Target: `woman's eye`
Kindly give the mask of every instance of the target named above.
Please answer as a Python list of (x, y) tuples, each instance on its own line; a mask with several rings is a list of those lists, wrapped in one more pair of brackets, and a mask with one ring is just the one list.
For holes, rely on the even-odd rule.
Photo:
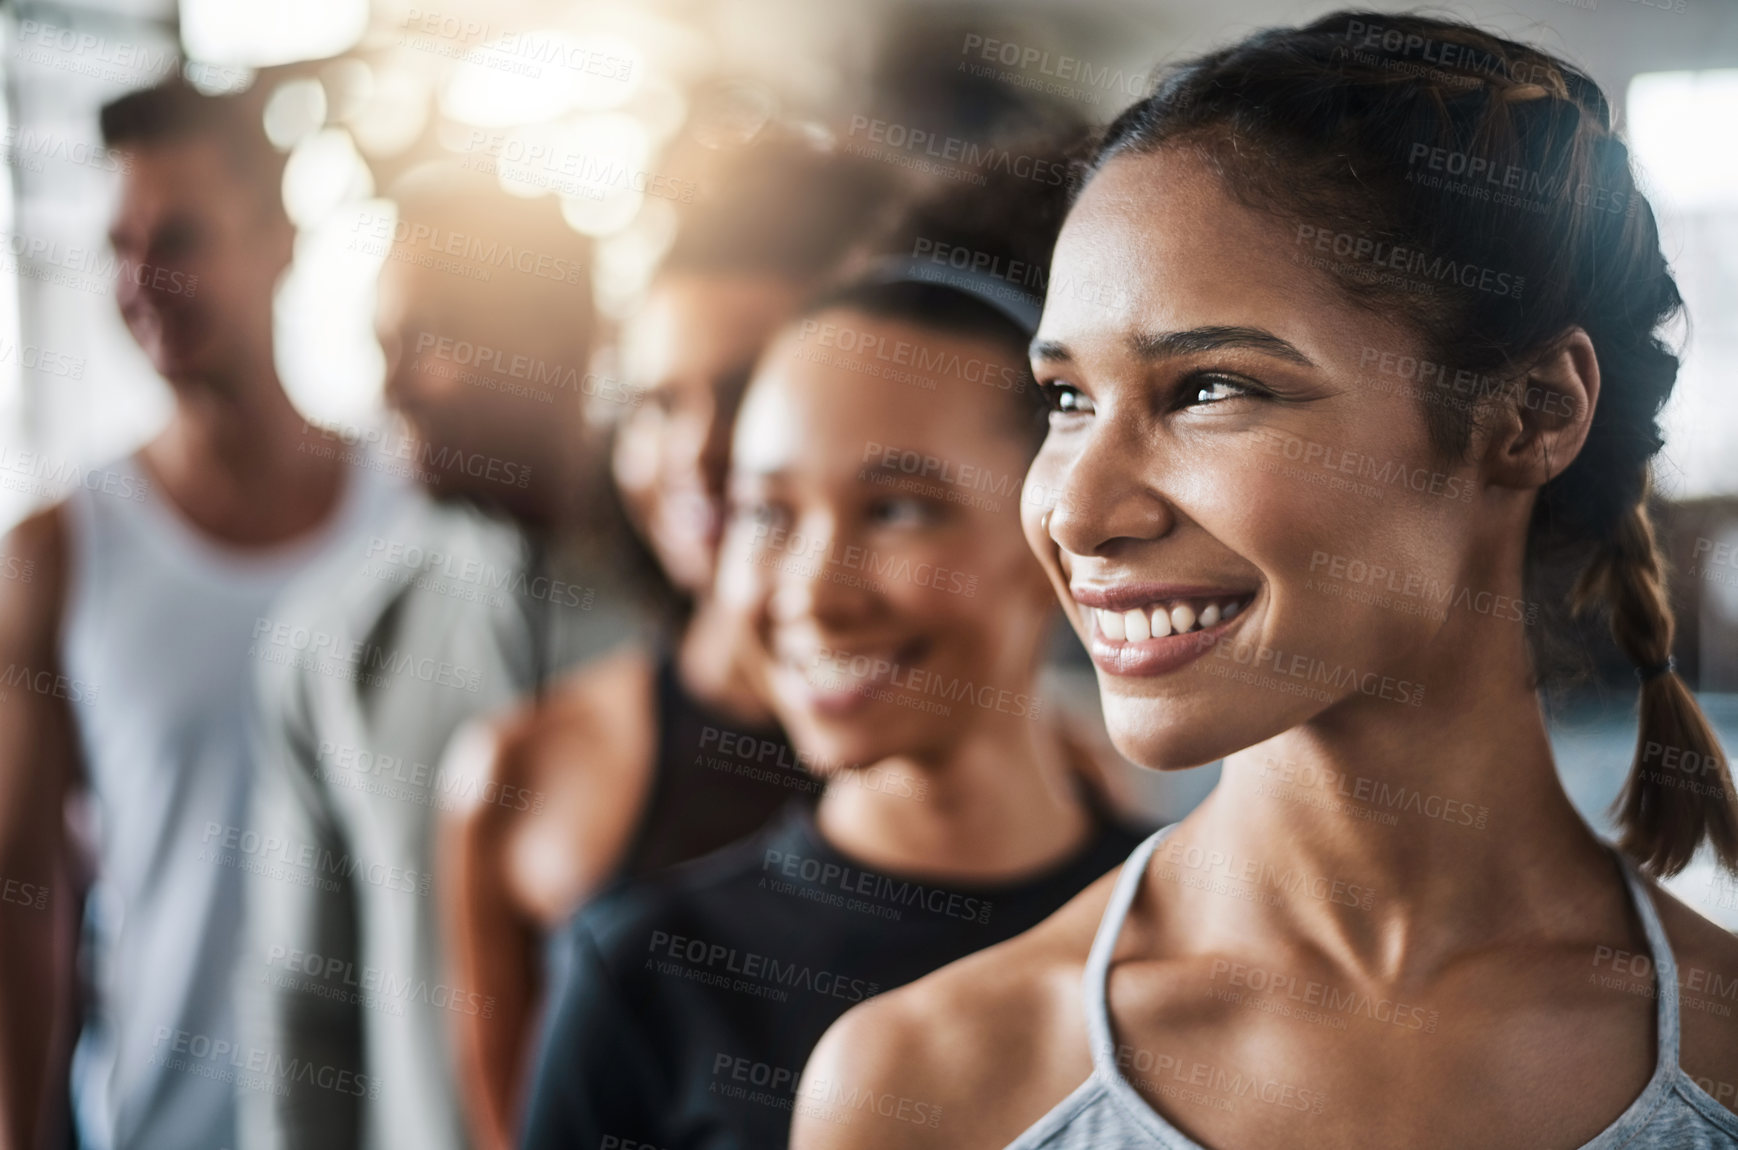
[(1257, 391), (1254, 387), (1226, 377), (1216, 376), (1201, 376), (1190, 382), (1182, 389), (1185, 399), (1183, 406), (1205, 406), (1231, 399), (1256, 395)]
[(1052, 414), (1088, 414), (1094, 411), (1091, 401), (1077, 389), (1069, 385), (1053, 381), (1042, 381), (1038, 386)]
[(911, 498), (881, 500), (870, 507), (870, 520), (880, 526), (911, 526), (927, 524), (935, 519), (935, 512), (931, 505), (925, 501)]
[(767, 528), (778, 527), (785, 518), (783, 509), (765, 500), (749, 499), (738, 501), (731, 501), (728, 507), (728, 514), (731, 519)]

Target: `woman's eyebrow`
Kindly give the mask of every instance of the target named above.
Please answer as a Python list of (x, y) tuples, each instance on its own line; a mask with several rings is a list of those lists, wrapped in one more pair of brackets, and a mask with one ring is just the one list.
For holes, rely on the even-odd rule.
[(1034, 339), (1029, 346), (1029, 358), (1033, 360), (1040, 360), (1064, 362), (1072, 362), (1072, 356), (1064, 344), (1053, 340), (1038, 340)]
[[(1134, 355), (1143, 360), (1157, 360), (1206, 351), (1234, 348), (1253, 350), (1306, 367), (1316, 367), (1316, 363), (1289, 341), (1263, 329), (1240, 326), (1210, 326), (1174, 332), (1140, 333), (1128, 337), (1127, 344)], [(1067, 346), (1056, 340), (1034, 340), (1029, 347), (1029, 356), (1033, 361), (1072, 362), (1073, 356)]]
[(1139, 333), (1129, 336), (1126, 342), (1136, 356), (1145, 360), (1163, 359), (1200, 352), (1235, 348), (1252, 350), (1302, 366), (1315, 367), (1315, 363), (1292, 343), (1264, 329), (1241, 326), (1208, 326), (1180, 331), (1156, 333)]

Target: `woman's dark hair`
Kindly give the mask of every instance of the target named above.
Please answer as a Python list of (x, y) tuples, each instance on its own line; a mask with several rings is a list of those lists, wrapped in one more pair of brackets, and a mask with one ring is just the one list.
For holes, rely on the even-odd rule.
[(704, 156), (694, 178), (692, 199), (681, 204), (675, 236), (659, 263), (658, 274), (685, 273), (771, 276), (802, 284), (816, 283), (831, 275), (891, 201), (906, 187), (903, 173), (883, 163), (824, 148), (801, 134), (768, 130), (749, 143)]
[(1032, 331), (1010, 313), (1028, 309), (1035, 317), (1048, 283), (1051, 254), (1068, 205), (1070, 160), (1065, 143), (1053, 136), (1008, 139), (987, 149), (995, 158), (980, 184), (931, 184), (920, 189), (845, 263), (843, 275), (809, 302), (804, 315), (842, 308), (884, 318), (904, 320), (936, 332), (981, 338), (1009, 350), (1021, 366), (1019, 379), (1007, 390), (1016, 429), (1027, 435), (1034, 455), (1042, 442), (1047, 422), (1046, 406), (1024, 364)]
[[(1412, 325), (1445, 378), (1478, 380), (1472, 394), (1425, 386), (1423, 402), (1432, 445), (1446, 457), (1465, 457), (1479, 417), (1499, 404), (1533, 404), (1527, 376), (1582, 328), (1598, 353), (1601, 387), (1589, 434), (1577, 458), (1540, 490), (1529, 529), (1526, 572), (1530, 600), (1607, 614), (1614, 639), (1643, 673), (1637, 755), (1615, 810), (1622, 848), (1657, 874), (1676, 874), (1708, 839), (1723, 864), (1738, 870), (1738, 796), (1714, 733), (1685, 682), (1667, 669), (1675, 627), (1648, 507), (1650, 461), (1664, 443), (1657, 419), (1674, 385), (1680, 361), (1657, 333), (1683, 306), (1606, 96), (1585, 73), (1548, 53), (1456, 21), (1342, 10), (1295, 29), (1271, 29), (1169, 69), (1154, 94), (1121, 114), (1104, 133), (1080, 183), (1117, 156), (1180, 148), (1200, 158), (1239, 202), (1296, 224), (1298, 242), (1334, 255), (1318, 262), (1352, 301)], [(1561, 613), (1531, 635), (1538, 681), (1552, 676)], [(1699, 769), (1669, 772), (1659, 757), (1668, 754)]]
[[(740, 145), (671, 156), (666, 169), (693, 174), (684, 186), (691, 193), (679, 201), (675, 235), (659, 262), (654, 279), (674, 274), (773, 277), (808, 291), (829, 280), (904, 187), (903, 173), (888, 165), (826, 149), (803, 135), (770, 129)], [(657, 625), (676, 633), (685, 626), (694, 606), (686, 593), (671, 582), (647, 542), (639, 534), (612, 483), (613, 516), (625, 526), (616, 561)]]

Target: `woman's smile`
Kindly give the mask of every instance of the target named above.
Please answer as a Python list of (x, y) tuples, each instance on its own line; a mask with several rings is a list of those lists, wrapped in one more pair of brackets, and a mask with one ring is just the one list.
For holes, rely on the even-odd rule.
[(1133, 583), (1101, 586), (1079, 585), (1071, 587), (1090, 655), (1098, 668), (1111, 675), (1161, 675), (1182, 668), (1227, 636), (1252, 603), (1258, 592)]
[(817, 643), (779, 644), (781, 655), (777, 665), (781, 692), (794, 702), (824, 717), (839, 718), (861, 710), (885, 690), (909, 687), (934, 649), (933, 641), (920, 636), (899, 642), (856, 644), (849, 648), (825, 646)]

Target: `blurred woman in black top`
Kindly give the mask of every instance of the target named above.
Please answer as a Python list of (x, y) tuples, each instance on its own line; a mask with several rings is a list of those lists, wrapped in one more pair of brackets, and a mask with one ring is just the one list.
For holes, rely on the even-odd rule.
[(850, 1123), (867, 1106), (931, 1124), (941, 1116), (921, 1098), (878, 1099), (795, 1089), (806, 1056), (829, 1024), (853, 1004), (1031, 927), (1120, 860), (1138, 837), (1105, 814), (1081, 780), (1097, 774), (1078, 745), (1062, 736), (1037, 683), (1054, 617), (1053, 595), (1020, 535), (1019, 506), (1024, 471), (1043, 434), (1042, 414), (1023, 358), (1037, 302), (1008, 268), (1042, 269), (1055, 228), (1057, 188), (1013, 179), (920, 203), (845, 286), (826, 295), (771, 343), (744, 398), (732, 450), (730, 506), (715, 594), (752, 617), (769, 700), (807, 768), (829, 782), (817, 808), (793, 803), (781, 818), (745, 842), (604, 898), (583, 912), (564, 941), (563, 969), (535, 1075), (524, 1145), (531, 1147), (767, 1148), (785, 1145), (793, 1108)]
[[(710, 592), (721, 524), (729, 431), (747, 378), (763, 346), (848, 253), (893, 184), (883, 173), (796, 142), (769, 138), (718, 159), (643, 299), (623, 327), (620, 352), (622, 374), (638, 400), (614, 430), (613, 475), (632, 534), (620, 558), (639, 561), (635, 581), (671, 606), (667, 628), (649, 650), (630, 649), (587, 665), (453, 750), (453, 767), (481, 776), (473, 793), (536, 796), (523, 803), (472, 802), (443, 816), (441, 896), (455, 984), (494, 1000), (491, 1016), (453, 1014), (472, 1141), (485, 1150), (512, 1145), (545, 976), (541, 959), (545, 938), (600, 889), (714, 851), (759, 827), (793, 795), (813, 797), (817, 784), (799, 767), (755, 689), (739, 613), (720, 606)], [(752, 763), (726, 761), (728, 751), (753, 746)]]

